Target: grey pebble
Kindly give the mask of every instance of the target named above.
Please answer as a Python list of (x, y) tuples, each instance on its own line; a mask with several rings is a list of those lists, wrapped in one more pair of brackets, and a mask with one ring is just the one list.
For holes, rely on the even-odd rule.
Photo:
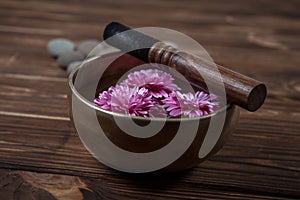
[(67, 66), (71, 63), (75, 61), (82, 61), (86, 58), (85, 57), (81, 52), (77, 51), (69, 51), (71, 52), (67, 52), (60, 55), (57, 60), (58, 64), (64, 69), (66, 69)]
[(86, 57), (99, 43), (100, 42), (96, 40), (92, 40), (93, 39), (89, 40), (84, 40), (78, 43), (77, 47), (77, 51), (78, 50), (84, 54)]
[(67, 67), (67, 73), (68, 75), (78, 66), (83, 62), (81, 61), (77, 61), (70, 63)]
[(75, 46), (73, 42), (67, 39), (61, 38), (56, 38), (49, 41), (47, 47), (48, 51), (52, 56), (57, 57), (62, 54), (71, 51), (73, 51)]

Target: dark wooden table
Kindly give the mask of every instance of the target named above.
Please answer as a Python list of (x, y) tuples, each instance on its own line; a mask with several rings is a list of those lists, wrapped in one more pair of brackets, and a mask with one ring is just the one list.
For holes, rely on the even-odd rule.
[[(0, 200), (21, 199), (59, 199), (68, 200), (91, 199), (283, 199), (300, 199), (300, 33), (300, 1), (265, 0), (241, 1), (234, 0), (224, 1), (209, 1), (187, 0), (163, 1), (158, 0), (146, 1), (127, 0), (119, 1), (104, 0), (78, 1), (0, 0), (0, 7), (0, 196)], [(205, 47), (215, 61), (266, 83), (269, 91), (265, 105), (255, 113), (241, 111), (239, 124), (231, 139), (218, 154), (192, 170), (172, 176), (151, 177), (126, 175), (107, 168), (95, 160), (84, 148), (69, 119), (66, 96), (66, 74), (48, 54), (46, 50), (47, 41), (55, 37), (65, 37), (77, 42), (84, 39), (94, 38), (101, 39), (101, 33), (105, 25), (113, 20), (122, 22), (133, 27), (156, 26), (174, 29), (192, 37)]]

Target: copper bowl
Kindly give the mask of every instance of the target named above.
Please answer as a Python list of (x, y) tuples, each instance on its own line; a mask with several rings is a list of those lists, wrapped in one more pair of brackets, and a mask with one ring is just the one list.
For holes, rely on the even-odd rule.
[[(112, 168), (123, 172), (136, 173), (165, 172), (175, 172), (194, 167), (220, 150), (233, 131), (238, 120), (239, 112), (239, 108), (233, 105), (226, 105), (213, 113), (202, 117), (192, 118), (151, 118), (133, 117), (101, 109), (93, 104), (93, 100), (98, 94), (101, 91), (116, 83), (124, 73), (135, 66), (144, 64), (139, 60), (126, 54), (122, 56), (116, 55), (93, 58), (85, 62), (71, 73), (68, 80), (69, 92), (68, 97), (69, 101), (70, 115), (79, 136), (85, 146), (95, 158), (105, 165)], [(148, 133), (147, 131), (156, 129), (158, 127), (162, 128), (154, 133)], [(104, 70), (104, 65), (108, 67)], [(110, 63), (113, 58), (114, 62)]]

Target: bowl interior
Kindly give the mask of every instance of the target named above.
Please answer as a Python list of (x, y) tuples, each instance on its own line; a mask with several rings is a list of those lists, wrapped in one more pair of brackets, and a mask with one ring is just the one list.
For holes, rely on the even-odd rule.
[[(150, 119), (148, 118), (134, 116), (130, 116), (123, 114), (105, 110), (93, 104), (93, 100), (99, 95), (99, 93), (107, 89), (111, 86), (115, 85), (125, 79), (126, 75), (131, 72), (136, 70), (152, 68), (157, 68), (157, 66), (147, 64), (140, 60), (128, 54), (124, 54), (116, 53), (117, 54), (102, 57), (98, 57), (85, 61), (80, 67), (76, 69), (70, 74), (69, 79), (69, 87), (71, 88), (71, 92), (79, 98), (82, 102), (96, 110), (102, 112), (108, 113), (112, 115), (118, 116), (129, 117), (135, 120), (140, 121), (147, 121)], [(199, 88), (195, 87), (188, 82), (184, 77), (174, 70), (170, 71), (168, 68), (164, 68), (160, 66), (158, 68), (163, 70), (171, 74), (175, 78), (174, 82), (181, 87), (181, 92), (195, 92), (199, 90)], [(220, 105), (213, 113), (199, 117), (189, 118), (185, 117), (177, 118), (169, 118), (166, 120), (173, 120), (177, 121), (188, 120), (198, 120), (204, 118), (208, 118), (214, 115), (227, 109), (231, 105)], [(151, 120), (162, 120), (158, 117)]]

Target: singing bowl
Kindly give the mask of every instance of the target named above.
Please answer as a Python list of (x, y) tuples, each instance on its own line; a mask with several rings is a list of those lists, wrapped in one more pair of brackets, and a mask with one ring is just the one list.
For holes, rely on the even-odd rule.
[[(101, 109), (93, 104), (93, 99), (102, 91), (115, 84), (127, 71), (135, 66), (143, 64), (143, 62), (129, 55), (125, 54), (124, 55), (115, 57), (114, 62), (110, 63), (111, 56), (92, 59), (86, 62), (71, 73), (68, 80), (69, 91), (68, 95), (70, 116), (80, 138), (82, 142), (91, 154), (99, 161), (103, 164), (109, 167), (123, 172), (134, 173), (177, 172), (194, 167), (220, 150), (235, 128), (239, 114), (239, 108), (234, 105), (226, 105), (212, 113), (205, 116), (193, 118), (152, 118), (134, 117)], [(161, 129), (152, 135), (143, 131), (150, 123), (155, 127), (163, 125)], [(132, 123), (139, 127), (133, 132), (128, 132)], [(110, 65), (105, 70), (103, 74), (97, 72), (103, 70), (104, 63)], [(219, 124), (222, 128), (218, 130), (214, 127)]]

